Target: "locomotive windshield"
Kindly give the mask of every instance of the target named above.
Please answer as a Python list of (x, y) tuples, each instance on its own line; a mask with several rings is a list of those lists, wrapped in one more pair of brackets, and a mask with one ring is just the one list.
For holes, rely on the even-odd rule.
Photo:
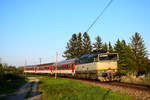
[(101, 54), (99, 55), (99, 59), (100, 61), (105, 60), (117, 60), (117, 56), (118, 58), (117, 54), (114, 53), (110, 54), (112, 53), (108, 54)]
[(76, 64), (80, 64), (89, 63), (101, 61), (106, 60), (117, 60), (118, 55), (116, 54), (118, 53), (102, 53), (100, 54), (90, 54), (84, 55), (79, 58), (78, 57), (75, 61)]

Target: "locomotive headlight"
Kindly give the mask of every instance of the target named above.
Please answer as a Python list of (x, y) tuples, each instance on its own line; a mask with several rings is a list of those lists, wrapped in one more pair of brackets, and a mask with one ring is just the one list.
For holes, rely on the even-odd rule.
[(117, 72), (117, 69), (115, 69), (114, 72)]

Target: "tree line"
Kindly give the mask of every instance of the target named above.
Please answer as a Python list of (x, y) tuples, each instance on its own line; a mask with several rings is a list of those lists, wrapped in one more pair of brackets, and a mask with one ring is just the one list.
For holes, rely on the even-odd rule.
[(108, 42), (110, 43), (105, 42), (103, 43), (101, 38), (102, 37), (98, 36), (94, 39), (97, 41), (93, 43), (92, 44), (89, 36), (86, 32), (82, 35), (81, 31), (79, 34), (74, 33), (71, 38), (67, 43), (66, 49), (64, 52), (63, 57), (65, 57), (67, 59), (73, 59), (81, 56), (85, 54), (96, 53), (98, 52), (103, 53), (109, 52), (110, 53), (118, 53), (119, 57), (118, 64), (118, 68), (121, 74), (133, 73), (137, 75), (141, 75), (146, 74), (149, 72), (150, 72), (150, 61), (148, 58), (148, 53), (143, 39), (140, 33), (136, 32), (130, 39), (130, 43), (126, 43), (126, 42), (127, 41), (118, 39), (114, 45), (113, 47), (110, 41)]
[(23, 67), (19, 67), (17, 68), (14, 66), (9, 66), (6, 64), (1, 64), (0, 62), (0, 83), (4, 83), (8, 81), (9, 80), (14, 80), (20, 78), (22, 78), (24, 68)]

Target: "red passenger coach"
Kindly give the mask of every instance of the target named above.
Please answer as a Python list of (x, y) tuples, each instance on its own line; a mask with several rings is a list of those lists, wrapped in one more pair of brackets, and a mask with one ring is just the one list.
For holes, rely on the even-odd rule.
[(36, 73), (43, 73), (52, 74), (52, 69), (53, 63), (46, 63), (48, 64), (43, 64), (37, 65), (36, 69)]
[(24, 67), (24, 73), (35, 73), (36, 71), (36, 66), (28, 66)]
[[(31, 66), (25, 66), (24, 71), (24, 73), (28, 73), (43, 74), (48, 74), (53, 75), (55, 74), (56, 64), (57, 63), (46, 63), (48, 64), (43, 64)], [(57, 67), (57, 72), (58, 76), (67, 76), (71, 77), (75, 75), (75, 60), (73, 59), (69, 60), (63, 60), (65, 61), (58, 62)]]
[[(59, 62), (58, 61), (57, 70), (58, 76), (74, 76), (75, 74), (75, 64), (74, 59), (70, 59), (72, 60), (67, 60)], [(55, 73), (56, 64), (52, 64), (55, 66), (53, 66), (53, 70)]]

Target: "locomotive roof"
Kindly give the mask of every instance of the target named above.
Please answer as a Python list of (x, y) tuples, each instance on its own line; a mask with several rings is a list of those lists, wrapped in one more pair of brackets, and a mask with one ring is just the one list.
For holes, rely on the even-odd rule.
[(80, 57), (78, 58), (80, 59), (85, 58), (89, 57), (88, 58), (94, 57), (99, 54), (87, 54), (85, 55), (84, 55)]
[(95, 57), (99, 54), (118, 54), (116, 53), (102, 53), (98, 52), (96, 53), (86, 54), (78, 58), (77, 59), (77, 60), (87, 58), (91, 58)]

